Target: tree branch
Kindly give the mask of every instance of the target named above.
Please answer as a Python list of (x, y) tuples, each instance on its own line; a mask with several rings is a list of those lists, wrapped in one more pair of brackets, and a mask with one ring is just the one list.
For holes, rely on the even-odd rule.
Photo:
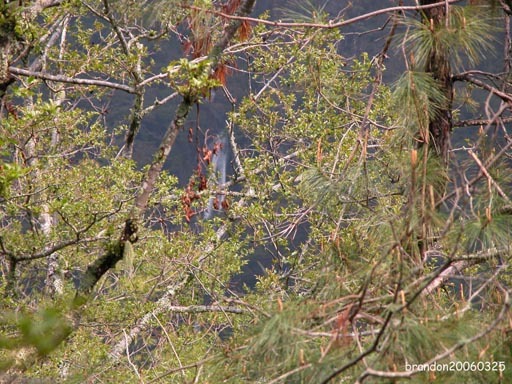
[[(343, 27), (364, 20), (384, 14), (398, 12), (413, 11), (424, 10), (433, 8), (448, 4), (453, 4), (461, 2), (463, 0), (444, 0), (444, 1), (426, 5), (408, 6), (399, 6), (386, 8), (367, 13), (356, 17), (335, 23), (331, 22), (327, 24), (319, 23), (305, 23), (287, 22), (271, 21), (257, 18), (253, 18), (235, 14), (233, 15), (214, 10), (205, 10), (208, 12), (232, 20), (247, 21), (276, 27), (291, 28), (303, 28), (326, 29), (333, 29)], [(196, 6), (183, 6), (186, 8), (205, 11), (204, 9)]]
[[(477, 126), (484, 126), (490, 123), (488, 119), (469, 119), (467, 120), (461, 120), (453, 124), (453, 127), (458, 127)], [(504, 117), (499, 119), (501, 123), (508, 123), (512, 122), (512, 117)]]
[(477, 156), (472, 150), (468, 150), (468, 154), (472, 157), (477, 164), (481, 170), (481, 171), (489, 181), (496, 189), (498, 193), (507, 203), (511, 203), (510, 199), (509, 198), (490, 174), (486, 168)]
[(451, 76), (453, 81), (466, 81), (471, 83), (490, 92), (500, 98), (505, 102), (512, 103), (512, 95), (505, 92), (503, 92), (496, 88), (476, 78), (466, 71), (465, 73), (455, 75)]
[(44, 80), (81, 85), (104, 87), (120, 90), (132, 94), (137, 94), (138, 90), (134, 87), (118, 83), (116, 83), (104, 80), (90, 79), (86, 79), (63, 76), (64, 75), (53, 75), (43, 72), (37, 72), (11, 66), (9, 68), (9, 72), (18, 76), (33, 77)]
[(466, 255), (453, 259), (454, 262), (449, 266), (443, 270), (429, 282), (421, 292), (422, 297), (430, 294), (447, 280), (457, 274), (461, 274), (464, 269), (469, 267), (482, 260), (487, 260), (498, 257), (501, 255), (508, 253), (508, 251), (504, 249), (491, 248), (477, 253)]
[(247, 311), (241, 308), (230, 306), (224, 307), (226, 306), (212, 305), (201, 305), (179, 306), (175, 306), (174, 305), (167, 307), (167, 312), (184, 313), (199, 313), (214, 312), (218, 312), (240, 314), (246, 313)]
[(43, 251), (29, 255), (25, 255), (17, 257), (16, 260), (18, 262), (24, 262), (31, 261), (47, 257), (54, 253), (67, 247), (71, 245), (88, 243), (105, 239), (100, 237), (94, 237), (82, 239), (78, 236), (76, 238), (71, 240), (63, 241), (53, 246), (48, 248)]

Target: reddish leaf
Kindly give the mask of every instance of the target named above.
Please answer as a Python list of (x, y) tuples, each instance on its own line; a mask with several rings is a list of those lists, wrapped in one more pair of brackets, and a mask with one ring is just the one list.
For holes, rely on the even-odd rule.
[(185, 208), (185, 220), (188, 222), (190, 222), (191, 219), (195, 214), (192, 209), (188, 206), (186, 207)]
[(16, 107), (11, 102), (7, 101), (4, 104), (7, 110), (8, 114), (8, 115), (12, 115), (15, 120), (19, 119), (18, 118), (18, 111)]
[(213, 151), (211, 150), (207, 150), (205, 154), (203, 151), (203, 161), (206, 162), (207, 166), (211, 161), (212, 155), (213, 155)]
[(226, 84), (226, 79), (227, 77), (231, 72), (227, 66), (226, 64), (222, 63), (217, 66), (212, 76), (212, 78), (218, 80), (221, 84), (225, 86)]
[(227, 3), (222, 6), (223, 13), (225, 13), (231, 15), (236, 11), (240, 4), (241, 0), (229, 0)]
[(202, 174), (200, 176), (200, 181), (199, 185), (198, 190), (201, 191), (205, 190), (207, 187), (207, 181), (206, 177)]
[(185, 55), (189, 55), (191, 52), (193, 48), (192, 42), (191, 42), (188, 40), (182, 44), (184, 53)]
[(238, 30), (239, 38), (241, 42), (248, 40), (251, 34), (252, 28), (250, 24), (247, 20), (243, 20)]

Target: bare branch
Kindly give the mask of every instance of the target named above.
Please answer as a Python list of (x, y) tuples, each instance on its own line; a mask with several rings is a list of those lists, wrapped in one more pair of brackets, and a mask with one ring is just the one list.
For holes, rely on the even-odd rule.
[(65, 241), (60, 242), (53, 246), (49, 247), (44, 250), (40, 252), (29, 255), (18, 256), (16, 259), (17, 262), (24, 262), (31, 261), (47, 257), (56, 252), (68, 247), (72, 245), (89, 243), (107, 239), (104, 237), (90, 237), (81, 239), (78, 235), (77, 238)]
[(52, 81), (57, 82), (74, 84), (81, 85), (104, 87), (114, 89), (120, 90), (132, 94), (137, 94), (138, 90), (135, 88), (124, 84), (116, 83), (104, 80), (90, 79), (85, 79), (79, 78), (69, 77), (62, 75), (53, 75), (42, 72), (37, 72), (11, 66), (9, 68), (9, 72), (15, 75), (29, 77), (34, 77), (39, 79)]
[(443, 284), (446, 280), (454, 276), (456, 273), (460, 274), (462, 270), (470, 265), (468, 261), (457, 261), (449, 266), (449, 267), (441, 271), (424, 289), (421, 294), (425, 296), (433, 292), (437, 288)]
[(469, 72), (465, 72), (452, 76), (452, 81), (466, 81), (478, 86), (483, 89), (488, 91), (500, 98), (505, 102), (512, 103), (512, 97), (511, 95), (496, 88), (476, 78)]
[(247, 310), (240, 308), (231, 306), (207, 305), (200, 305), (180, 306), (176, 306), (172, 305), (172, 306), (167, 307), (167, 311), (171, 312), (182, 313), (194, 313), (217, 312), (224, 312), (229, 313), (240, 314), (247, 313)]
[(461, 274), (463, 270), (480, 261), (486, 261), (500, 257), (502, 255), (509, 254), (509, 251), (505, 249), (492, 248), (472, 254), (465, 255), (452, 259), (453, 263), (445, 269), (441, 269), (439, 273), (428, 283), (420, 295), (425, 296), (430, 294), (440, 286), (448, 279), (452, 277), (456, 274)]
[[(317, 23), (301, 23), (287, 22), (273, 21), (236, 15), (230, 15), (219, 11), (211, 10), (206, 10), (206, 11), (225, 18), (228, 19), (253, 22), (259, 24), (263, 24), (275, 27), (292, 28), (332, 29), (343, 27), (349, 25), (374, 17), (384, 14), (397, 12), (413, 11), (424, 10), (439, 7), (440, 5), (451, 4), (462, 2), (462, 0), (449, 0), (426, 5), (408, 6), (399, 6), (386, 8), (367, 13), (350, 19), (338, 22), (331, 22), (327, 24)], [(184, 6), (186, 8), (205, 11), (203, 8), (192, 6)]]
[[(454, 122), (453, 126), (456, 127), (480, 126), (484, 126), (490, 123), (491, 122), (487, 119), (470, 119), (466, 120), (462, 120), (455, 122)], [(512, 117), (502, 117), (504, 118), (500, 118), (500, 122), (505, 123), (511, 123), (512, 121)]]

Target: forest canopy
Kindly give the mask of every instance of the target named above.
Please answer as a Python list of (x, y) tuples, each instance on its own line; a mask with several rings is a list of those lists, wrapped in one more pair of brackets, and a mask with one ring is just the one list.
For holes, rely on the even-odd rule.
[(361, 383), (365, 382), (512, 383), (511, 242), (512, 229), (511, 126), (512, 4), (508, 1), (320, 1), (190, 0), (37, 0), (0, 2), (0, 382), (125, 383)]

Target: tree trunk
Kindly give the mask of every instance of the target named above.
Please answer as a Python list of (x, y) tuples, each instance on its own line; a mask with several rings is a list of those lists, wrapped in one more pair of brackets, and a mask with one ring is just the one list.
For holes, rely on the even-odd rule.
[[(433, 147), (435, 152), (442, 160), (446, 166), (449, 160), (450, 138), (453, 125), (451, 112), (453, 95), (453, 84), (451, 78), (451, 69), (447, 51), (446, 53), (438, 49), (433, 49), (427, 64), (425, 71), (432, 74), (434, 79), (438, 81), (446, 97), (447, 102), (438, 112), (436, 116), (432, 117), (429, 123), (430, 142)], [(424, 23), (429, 24), (433, 34), (439, 27), (444, 28), (443, 23), (447, 23), (447, 9), (445, 4), (438, 7), (428, 9), (423, 12)], [(438, 0), (420, 0), (421, 5), (426, 5), (438, 2)]]
[(0, 99), (2, 98), (9, 84), (12, 83), (11, 77), (9, 73), (9, 61), (11, 46), (11, 41), (14, 35), (15, 22), (13, 16), (6, 5), (0, 5)]

